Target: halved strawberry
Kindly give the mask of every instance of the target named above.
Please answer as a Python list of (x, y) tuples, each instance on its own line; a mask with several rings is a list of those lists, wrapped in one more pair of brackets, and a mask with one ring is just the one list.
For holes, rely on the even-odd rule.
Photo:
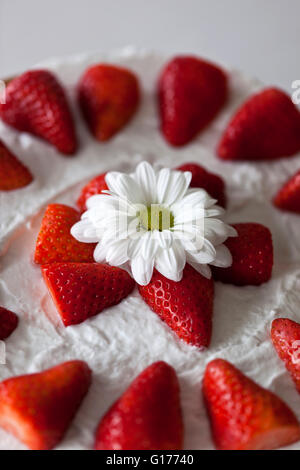
[(174, 369), (164, 362), (156, 362), (144, 370), (133, 382), (120, 399), (116, 401), (102, 419), (97, 428), (95, 446), (95, 450), (181, 450), (183, 445), (183, 426), (180, 402), (180, 392), (177, 377)]
[(80, 214), (74, 208), (61, 204), (51, 204), (47, 206), (42, 222), (40, 231), (37, 239), (34, 260), (38, 264), (46, 264), (60, 261), (69, 262), (93, 262), (93, 253), (95, 248), (95, 244), (88, 244), (77, 241), (70, 233), (71, 227), (80, 220)]
[(271, 336), (273, 344), (281, 360), (284, 362), (287, 369), (290, 373), (298, 391), (300, 394), (300, 324), (286, 318), (278, 318), (273, 321), (271, 331)]
[(184, 271), (182, 280), (178, 282), (171, 281), (155, 271), (150, 283), (146, 286), (139, 286), (139, 291), (145, 301), (149, 306), (176, 334), (180, 338), (186, 342), (199, 348), (208, 347), (210, 342), (212, 330), (212, 322), (214, 291), (214, 285), (212, 280), (207, 279), (193, 269), (190, 265), (186, 265)]
[(103, 190), (108, 190), (108, 187), (105, 181), (106, 172), (97, 176), (87, 183), (87, 185), (83, 187), (83, 188), (77, 201), (77, 205), (81, 212), (83, 212), (87, 210), (86, 203), (87, 199), (94, 195), (100, 194)]
[(271, 392), (258, 385), (227, 361), (221, 359), (217, 359), (210, 362), (207, 366), (203, 382), (203, 395), (210, 421), (213, 439), (217, 448), (223, 450), (253, 450), (274, 449), (288, 445), (300, 439), (300, 426), (295, 415), (281, 399)]
[(300, 151), (300, 112), (286, 93), (276, 88), (268, 88), (249, 98), (236, 113), (229, 123), (219, 144), (218, 149), (218, 155), (221, 159), (228, 160), (270, 160), (293, 155)]
[(274, 205), (280, 209), (300, 214), (300, 170), (288, 180), (279, 191), (275, 197), (273, 201)]
[(28, 185), (33, 181), (33, 177), (31, 173), (16, 156), (12, 154), (2, 141), (0, 141), (0, 191), (6, 191), (15, 190), (24, 187)]
[(13, 332), (16, 328), (18, 324), (18, 318), (16, 314), (11, 311), (6, 309), (2, 307), (0, 307), (0, 340), (3, 340), (9, 337)]
[(91, 132), (99, 141), (107, 141), (123, 128), (132, 118), (138, 107), (140, 100), (139, 84), (135, 75), (127, 69), (107, 64), (98, 64), (87, 69), (80, 81), (79, 86), (79, 102), (82, 113)]
[(46, 70), (34, 70), (25, 73), (9, 82), (6, 89), (6, 102), (0, 105), (0, 116), (5, 123), (20, 131), (27, 132), (32, 134), (45, 140), (54, 146), (60, 152), (67, 155), (74, 154), (77, 148), (77, 142), (73, 120), (71, 113), (63, 88), (53, 74)]
[(200, 131), (208, 125), (224, 105), (228, 95), (228, 90), (227, 77), (223, 70), (217, 66), (197, 57), (185, 56), (179, 56), (172, 59), (164, 68), (159, 79), (158, 88), (158, 94), (161, 125), (161, 130), (167, 140), (171, 145), (178, 146), (184, 145), (191, 141)]
[(41, 266), (43, 276), (65, 326), (77, 324), (99, 313), (104, 309), (117, 304), (131, 293), (134, 288), (135, 283), (131, 277), (122, 269), (106, 265), (94, 263), (55, 263)]
[(226, 283), (234, 284), (239, 286), (250, 285), (260, 285), (270, 280), (272, 272), (273, 262), (273, 251), (272, 236), (270, 230), (266, 227), (257, 223), (232, 224), (239, 236), (228, 238), (225, 243), (232, 255), (233, 261), (231, 266), (227, 268), (212, 267), (213, 275), (214, 279)]
[(219, 175), (212, 173), (208, 171), (203, 167), (198, 164), (194, 163), (187, 163), (178, 167), (177, 170), (184, 171), (182, 172), (188, 171), (192, 173), (192, 179), (190, 185), (190, 187), (202, 188), (207, 191), (210, 196), (217, 200), (219, 205), (225, 208), (226, 207), (226, 203), (225, 184), (223, 179)]
[(0, 384), (0, 426), (12, 434), (32, 450), (49, 450), (56, 446), (62, 439), (79, 407), (89, 388), (91, 381), (91, 371), (84, 361), (69, 361), (39, 373), (10, 378)]

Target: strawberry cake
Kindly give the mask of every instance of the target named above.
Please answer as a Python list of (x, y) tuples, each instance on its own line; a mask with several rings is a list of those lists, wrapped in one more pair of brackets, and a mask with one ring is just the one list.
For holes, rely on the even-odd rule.
[(166, 57), (129, 48), (107, 54), (84, 55), (46, 61), (7, 83), (6, 102), (0, 105), (0, 196), (1, 218), (0, 245), (0, 340), (5, 349), (0, 366), (0, 449), (104, 449), (108, 450), (247, 449), (300, 448), (300, 240), (300, 112), (285, 92), (246, 77), (240, 72), (195, 56)]

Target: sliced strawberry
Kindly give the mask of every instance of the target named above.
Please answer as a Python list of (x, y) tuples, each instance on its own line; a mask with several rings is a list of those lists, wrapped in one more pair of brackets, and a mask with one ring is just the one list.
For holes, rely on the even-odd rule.
[(12, 154), (2, 141), (0, 141), (0, 191), (6, 191), (15, 190), (26, 186), (30, 184), (33, 180), (32, 174), (30, 172), (15, 155)]
[(300, 214), (300, 169), (296, 174), (287, 181), (280, 190), (275, 197), (273, 201), (274, 205), (280, 209)]
[(87, 210), (86, 203), (87, 199), (94, 195), (100, 194), (103, 190), (108, 190), (108, 187), (105, 181), (106, 172), (97, 176), (87, 183), (87, 185), (83, 187), (83, 188), (77, 201), (77, 205), (81, 212), (83, 212)]
[(79, 84), (79, 102), (83, 115), (92, 134), (100, 141), (107, 141), (123, 128), (133, 117), (138, 107), (140, 100), (140, 94), (138, 81), (135, 75), (130, 71), (124, 68), (106, 64), (99, 64), (89, 68), (82, 77)]
[(182, 281), (177, 282), (171, 281), (155, 271), (150, 283), (146, 286), (139, 286), (140, 293), (145, 301), (149, 306), (176, 334), (180, 338), (186, 342), (199, 348), (208, 347), (211, 339), (214, 290), (214, 286), (213, 281), (207, 279), (197, 272), (191, 266), (187, 265), (184, 270)]
[(184, 56), (180, 56), (172, 59), (164, 68), (159, 79), (158, 90), (159, 106), (162, 132), (169, 143), (175, 146), (182, 146), (189, 142), (212, 121), (225, 103), (228, 95), (227, 77), (223, 71), (215, 65), (196, 57)]
[(273, 320), (271, 334), (273, 344), (281, 360), (284, 362), (287, 369), (290, 373), (298, 391), (300, 394), (300, 324), (286, 318), (281, 318)]
[(42, 271), (45, 281), (64, 324), (66, 326), (77, 324), (99, 313), (104, 309), (117, 304), (131, 293), (135, 285), (133, 280), (123, 269), (95, 263), (55, 263), (42, 266)]
[(0, 340), (3, 340), (9, 337), (17, 327), (18, 323), (18, 318), (16, 314), (2, 307), (0, 307)]
[(73, 120), (63, 88), (52, 73), (46, 70), (34, 70), (25, 73), (9, 82), (6, 89), (6, 104), (0, 104), (0, 116), (5, 123), (20, 131), (27, 132), (32, 134), (45, 140), (54, 146), (60, 152), (67, 155), (74, 154), (77, 148), (77, 142)]
[(177, 168), (177, 170), (184, 171), (182, 172), (188, 171), (192, 173), (192, 181), (191, 179), (190, 187), (202, 188), (207, 191), (210, 196), (217, 200), (219, 205), (225, 208), (226, 206), (226, 202), (225, 185), (224, 181), (220, 176), (215, 174), (208, 171), (203, 167), (195, 163), (187, 163)]
[(233, 261), (231, 266), (227, 268), (212, 267), (213, 275), (214, 279), (225, 283), (234, 284), (239, 286), (250, 285), (260, 285), (270, 280), (272, 272), (273, 262), (273, 246), (271, 233), (268, 228), (260, 224), (254, 223), (242, 223), (233, 225), (238, 234), (238, 237), (232, 237), (227, 239), (225, 243), (232, 255)]
[(79, 361), (69, 361), (39, 373), (14, 377), (5, 381), (0, 384), (0, 426), (9, 432), (33, 450), (49, 450), (56, 446), (62, 439), (79, 407), (89, 388), (91, 380), (91, 371), (85, 362)]
[(283, 401), (271, 392), (258, 385), (227, 361), (217, 358), (208, 364), (205, 372), (203, 384), (203, 394), (210, 421), (213, 439), (217, 448), (223, 450), (253, 450), (274, 449), (288, 445), (300, 439), (300, 426), (294, 414)]
[(95, 244), (88, 244), (77, 241), (70, 233), (71, 227), (80, 220), (80, 214), (74, 208), (61, 204), (49, 204), (46, 210), (42, 222), (40, 231), (37, 239), (34, 260), (38, 264), (46, 264), (60, 261), (69, 262), (93, 262), (93, 253), (95, 248)]
[(234, 116), (226, 129), (218, 147), (218, 154), (221, 159), (228, 160), (270, 160), (293, 155), (300, 151), (300, 112), (286, 93), (276, 88), (268, 88), (253, 96), (244, 103)]
[(95, 450), (181, 450), (183, 445), (183, 426), (180, 402), (180, 392), (177, 377), (174, 369), (164, 362), (156, 362), (144, 370), (133, 382), (120, 399), (116, 401), (102, 419), (97, 429), (95, 445)]

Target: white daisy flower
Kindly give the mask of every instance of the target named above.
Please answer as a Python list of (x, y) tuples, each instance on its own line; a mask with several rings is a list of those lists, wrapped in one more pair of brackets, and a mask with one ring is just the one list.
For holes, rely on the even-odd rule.
[(174, 281), (180, 281), (186, 263), (190, 264), (205, 277), (211, 278), (210, 265), (226, 268), (232, 264), (232, 257), (227, 247), (223, 244), (228, 237), (236, 236), (236, 231), (219, 218), (225, 210), (216, 205), (216, 200), (211, 198), (205, 190), (200, 188), (189, 188), (192, 173), (165, 169), (156, 169), (146, 162), (142, 162), (137, 167), (135, 172), (130, 175), (118, 172), (108, 172), (105, 179), (109, 189), (108, 193), (90, 197), (87, 202), (87, 210), (82, 216), (81, 220), (72, 227), (71, 234), (79, 241), (87, 243), (98, 243), (94, 253), (94, 260), (99, 263), (106, 263), (126, 269), (139, 285), (146, 285), (150, 282), (154, 268), (167, 278)]

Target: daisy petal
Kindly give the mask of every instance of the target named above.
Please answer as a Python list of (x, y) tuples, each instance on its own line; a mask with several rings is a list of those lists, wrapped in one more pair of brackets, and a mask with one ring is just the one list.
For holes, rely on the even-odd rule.
[(107, 184), (110, 190), (115, 194), (121, 198), (129, 201), (132, 203), (146, 204), (145, 203), (141, 189), (137, 182), (129, 175), (116, 172), (108, 172), (105, 178)]
[(70, 231), (72, 236), (77, 240), (81, 242), (88, 243), (95, 243), (99, 241), (99, 234), (96, 229), (91, 222), (85, 219), (78, 222), (72, 226), (71, 231)]
[(94, 206), (98, 206), (103, 200), (103, 194), (96, 194), (98, 195), (94, 195), (88, 198), (86, 202), (86, 207), (89, 209), (93, 207)]
[(178, 211), (182, 207), (186, 207), (190, 206), (195, 207), (200, 206), (205, 208), (215, 203), (216, 201), (210, 198), (208, 194), (204, 189), (200, 188), (192, 188), (187, 190), (184, 196), (181, 200), (176, 203), (176, 208)]
[(127, 251), (128, 247), (128, 240), (118, 240), (117, 242), (113, 243), (109, 246), (107, 250), (106, 259), (107, 263), (108, 263), (113, 266), (119, 266), (125, 264), (128, 260), (129, 259)]
[(140, 233), (142, 234), (137, 234), (135, 238), (130, 240), (129, 239), (128, 250), (128, 254), (130, 259), (132, 259), (142, 257), (142, 254), (144, 250), (144, 246), (147, 242), (144, 233)]
[(186, 255), (184, 250), (182, 246), (178, 243), (174, 242), (171, 248), (167, 249), (162, 249), (157, 252), (155, 260), (155, 266), (158, 271), (164, 276), (172, 280), (177, 282), (181, 279), (183, 270), (186, 262)]
[(102, 263), (106, 262), (106, 260), (107, 246), (103, 245), (100, 243), (98, 243), (95, 249), (94, 254), (94, 260), (98, 263)]
[(212, 263), (215, 259), (216, 255), (216, 250), (214, 247), (208, 240), (204, 239), (203, 244), (201, 250), (197, 251), (188, 250), (189, 256), (192, 261), (196, 263), (203, 264), (208, 264)]
[(147, 162), (142, 162), (137, 166), (135, 174), (135, 178), (143, 193), (146, 206), (157, 203), (156, 198), (156, 174), (152, 166)]
[(191, 173), (189, 172), (172, 171), (169, 169), (163, 169), (158, 172), (157, 189), (157, 199), (159, 204), (163, 204), (169, 206), (173, 204), (184, 196), (189, 186), (191, 179)]
[(131, 269), (133, 277), (138, 284), (143, 286), (149, 284), (150, 281), (152, 277), (154, 265), (154, 260), (145, 260), (142, 256), (138, 256), (138, 257), (133, 258), (131, 262)]
[(222, 207), (215, 205), (210, 209), (206, 209), (205, 212), (205, 217), (217, 217), (222, 215), (226, 212), (225, 211)]
[(228, 233), (228, 237), (236, 237), (238, 236), (238, 232), (237, 231), (233, 226), (229, 225), (227, 225)]
[(212, 276), (211, 270), (208, 265), (204, 264), (199, 264), (188, 261), (188, 265), (189, 264), (198, 272), (203, 276), (208, 279), (211, 279), (211, 274)]
[(216, 257), (214, 261), (210, 263), (211, 265), (220, 267), (225, 268), (226, 268), (232, 265), (232, 256), (228, 248), (224, 245), (220, 245), (216, 247)]
[(218, 219), (212, 218), (206, 218), (204, 222), (204, 230), (205, 238), (209, 239), (210, 242), (214, 245), (219, 245), (225, 241), (228, 237), (234, 235), (235, 231), (233, 228)]
[(173, 240), (173, 233), (168, 230), (161, 231), (157, 230), (153, 230), (155, 231), (152, 231), (152, 239), (156, 241), (157, 246), (162, 248), (163, 249), (167, 249), (172, 246)]
[(158, 246), (155, 239), (152, 237), (152, 233), (151, 231), (147, 231), (143, 237), (144, 237), (144, 241), (142, 249), (142, 255), (144, 259), (151, 259), (155, 257)]
[(88, 212), (85, 212), (84, 215), (88, 213), (92, 214), (96, 211), (105, 213), (109, 213), (112, 211), (117, 211), (127, 213), (130, 207), (127, 200), (121, 199), (119, 197), (113, 196), (108, 197), (104, 195), (94, 195), (87, 200), (87, 204)]

